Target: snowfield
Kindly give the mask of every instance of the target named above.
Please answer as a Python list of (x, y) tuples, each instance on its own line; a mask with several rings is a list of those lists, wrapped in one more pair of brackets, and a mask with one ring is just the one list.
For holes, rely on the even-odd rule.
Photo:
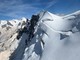
[[(47, 11), (43, 11), (37, 14), (36, 16), (39, 16), (38, 20), (35, 16), (33, 17), (32, 18), (33, 22), (32, 20), (30, 23), (30, 31), (29, 29), (27, 33), (26, 34), (27, 29), (25, 32), (24, 27), (27, 26), (27, 23), (25, 18), (21, 19), (23, 20), (18, 20), (4, 21), (0, 21), (0, 60), (80, 60), (80, 10), (78, 11), (73, 13), (65, 16), (58, 16)], [(31, 22), (33, 23), (33, 26), (31, 26)], [(19, 30), (20, 30), (22, 31), (18, 33)], [(17, 39), (17, 36), (21, 36), (19, 37)], [(35, 35), (30, 35), (30, 34), (34, 34)], [(36, 19), (37, 21), (37, 22), (35, 21)], [(30, 40), (29, 38), (30, 36)]]

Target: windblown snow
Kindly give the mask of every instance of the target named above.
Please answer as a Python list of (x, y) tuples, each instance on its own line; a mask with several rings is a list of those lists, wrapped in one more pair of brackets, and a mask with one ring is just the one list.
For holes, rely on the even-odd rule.
[(2, 20), (0, 22), (0, 60), (80, 60), (80, 10), (71, 14), (69, 14), (65, 16), (58, 16), (47, 11), (42, 11), (36, 15), (32, 15), (32, 16), (31, 20), (25, 19), (27, 18), (23, 18), (20, 20), (8, 20), (10, 21)]

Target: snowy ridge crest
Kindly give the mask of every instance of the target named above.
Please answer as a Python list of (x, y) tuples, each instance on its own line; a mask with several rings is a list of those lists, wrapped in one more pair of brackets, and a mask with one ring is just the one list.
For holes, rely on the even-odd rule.
[[(74, 13), (61, 17), (51, 13), (47, 11), (43, 11), (38, 14), (39, 16), (38, 23), (37, 21), (37, 25), (38, 27), (34, 30), (37, 30), (35, 33), (34, 37), (32, 38), (31, 43), (29, 47), (26, 47), (24, 55), (22, 60), (54, 60), (52, 59), (59, 60), (77, 60), (75, 59), (79, 60), (80, 58), (80, 53), (79, 55), (80, 46), (79, 48), (80, 43), (79, 38), (80, 40), (80, 11)], [(74, 48), (77, 47), (76, 49)], [(79, 54), (78, 56), (76, 55)]]

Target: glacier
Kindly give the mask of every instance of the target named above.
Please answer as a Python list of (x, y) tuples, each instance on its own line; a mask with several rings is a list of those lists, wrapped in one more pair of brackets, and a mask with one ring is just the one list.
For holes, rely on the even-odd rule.
[[(37, 14), (32, 16), (31, 20), (27, 21), (27, 19), (25, 18), (20, 19), (22, 20), (17, 20), (3, 21), (5, 20), (0, 21), (0, 60), (80, 60), (80, 53), (79, 55), (80, 51), (80, 10), (75, 12), (74, 13), (63, 16), (59, 16), (55, 14), (53, 14), (47, 11), (41, 11), (41, 12)], [(29, 25), (28, 23), (29, 21)]]

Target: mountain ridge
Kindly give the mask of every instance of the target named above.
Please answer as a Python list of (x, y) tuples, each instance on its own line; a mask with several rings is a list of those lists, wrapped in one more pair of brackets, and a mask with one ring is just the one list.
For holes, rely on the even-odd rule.
[[(80, 28), (80, 22), (79, 24), (80, 20), (80, 13), (79, 11), (68, 15), (64, 16), (61, 17), (51, 13), (47, 11), (43, 11), (41, 12), (36, 15), (32, 15), (31, 20), (25, 19), (27, 18), (23, 18), (20, 20), (4, 21), (0, 21), (0, 60), (54, 60), (52, 59), (59, 60), (75, 60), (75, 59), (79, 60), (80, 54), (79, 54), (78, 54), (79, 52), (80, 48), (79, 47)], [(77, 57), (77, 54), (79, 55)], [(66, 57), (68, 56), (69, 58)], [(76, 50), (75, 48), (76, 46)], [(74, 52), (71, 52), (72, 51)], [(5, 54), (7, 55), (4, 55)]]

